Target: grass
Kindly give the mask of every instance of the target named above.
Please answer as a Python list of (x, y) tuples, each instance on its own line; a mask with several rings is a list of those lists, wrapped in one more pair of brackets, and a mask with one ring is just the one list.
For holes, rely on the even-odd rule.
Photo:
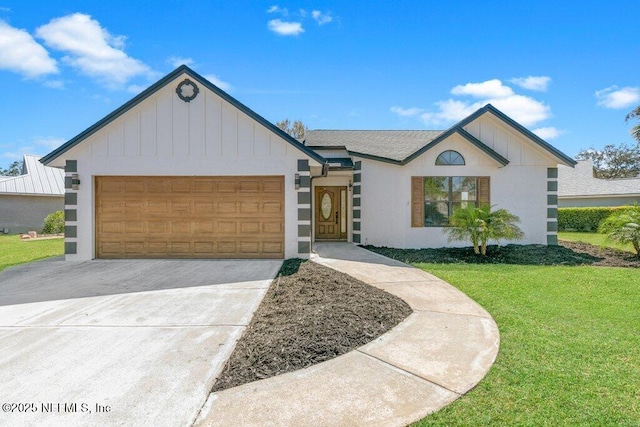
[(8, 267), (33, 261), (54, 256), (58, 256), (64, 254), (64, 238), (56, 239), (29, 241), (22, 241), (18, 235), (4, 235), (0, 237), (0, 272)]
[(496, 320), (501, 334), (500, 351), (496, 362), (484, 380), (472, 391), (444, 409), (418, 422), (415, 426), (520, 425), (544, 426), (583, 425), (607, 425), (638, 426), (640, 421), (640, 284), (637, 270), (621, 268), (545, 266), (415, 264), (420, 268), (435, 274), (462, 290), (488, 310)]
[(621, 244), (608, 240), (606, 234), (582, 232), (558, 232), (558, 238), (562, 240), (587, 243), (597, 246), (604, 247), (609, 247), (615, 249), (622, 250), (635, 253), (632, 244)]

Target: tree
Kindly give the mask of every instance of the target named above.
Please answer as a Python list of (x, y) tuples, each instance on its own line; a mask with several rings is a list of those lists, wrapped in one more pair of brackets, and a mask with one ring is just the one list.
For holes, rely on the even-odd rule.
[[(625, 121), (628, 121), (627, 122), (631, 119), (635, 119), (640, 120), (640, 105), (639, 105), (627, 115)], [(640, 145), (640, 123), (639, 123), (632, 128), (630, 132), (631, 134), (638, 142)]]
[(486, 255), (487, 246), (488, 240), (519, 240), (524, 237), (524, 233), (517, 225), (520, 221), (519, 217), (511, 213), (505, 209), (491, 210), (491, 206), (485, 205), (477, 207), (471, 205), (463, 208), (456, 209), (449, 220), (451, 226), (444, 228), (444, 232), (448, 235), (448, 241), (471, 241), (475, 254), (479, 254)]
[(615, 212), (600, 223), (598, 231), (607, 235), (608, 239), (620, 243), (631, 243), (635, 250), (638, 257), (640, 257), (640, 206), (636, 205), (624, 210)]
[(601, 150), (597, 150), (593, 148), (582, 150), (575, 156), (576, 160), (586, 160), (590, 159), (593, 161), (594, 177), (606, 179), (636, 177), (640, 175), (640, 144), (631, 147), (623, 143), (617, 147), (613, 145), (607, 145)]
[(21, 174), (22, 170), (22, 162), (18, 161), (14, 161), (14, 162), (10, 164), (9, 168), (5, 169), (4, 169), (0, 167), (0, 176), (17, 176)]
[(292, 123), (289, 119), (285, 119), (276, 123), (276, 126), (294, 138), (299, 139), (304, 139), (307, 129), (307, 128), (302, 121), (297, 120)]

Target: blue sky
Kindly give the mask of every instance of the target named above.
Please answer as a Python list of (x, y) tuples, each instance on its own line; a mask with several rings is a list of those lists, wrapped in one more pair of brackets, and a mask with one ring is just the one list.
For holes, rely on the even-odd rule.
[(445, 129), (488, 101), (572, 157), (582, 148), (633, 142), (623, 117), (640, 102), (640, 48), (637, 19), (640, 14), (640, 2), (634, 1), (417, 1), (300, 1), (296, 2), (222, 1), (81, 1), (29, 2), (0, 0), (0, 168), (28, 153), (45, 154), (82, 131), (184, 62), (270, 121), (299, 118), (311, 129)]

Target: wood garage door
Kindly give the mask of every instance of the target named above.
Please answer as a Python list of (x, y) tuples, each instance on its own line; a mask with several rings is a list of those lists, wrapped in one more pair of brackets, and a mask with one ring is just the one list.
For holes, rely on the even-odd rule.
[(148, 177), (110, 176), (95, 178), (96, 192), (96, 257), (101, 258), (284, 258), (284, 176), (206, 177)]

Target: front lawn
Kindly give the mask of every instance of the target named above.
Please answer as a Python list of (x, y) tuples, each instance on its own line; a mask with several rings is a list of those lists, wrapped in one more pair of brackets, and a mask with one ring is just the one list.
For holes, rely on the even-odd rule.
[(559, 240), (588, 243), (600, 247), (608, 247), (635, 253), (632, 244), (621, 244), (608, 240), (606, 234), (582, 232), (558, 232), (558, 236)]
[(462, 290), (491, 313), (499, 326), (501, 337), (500, 351), (495, 365), (475, 389), (452, 404), (414, 424), (418, 426), (437, 425), (447, 426), (456, 425), (616, 425), (637, 426), (640, 421), (640, 285), (638, 270), (631, 268), (577, 267), (517, 265), (431, 264), (414, 264), (419, 267), (438, 276)]
[(22, 241), (18, 235), (0, 235), (0, 271), (11, 266), (49, 257), (62, 255), (64, 252), (64, 238), (55, 239), (30, 241)]

